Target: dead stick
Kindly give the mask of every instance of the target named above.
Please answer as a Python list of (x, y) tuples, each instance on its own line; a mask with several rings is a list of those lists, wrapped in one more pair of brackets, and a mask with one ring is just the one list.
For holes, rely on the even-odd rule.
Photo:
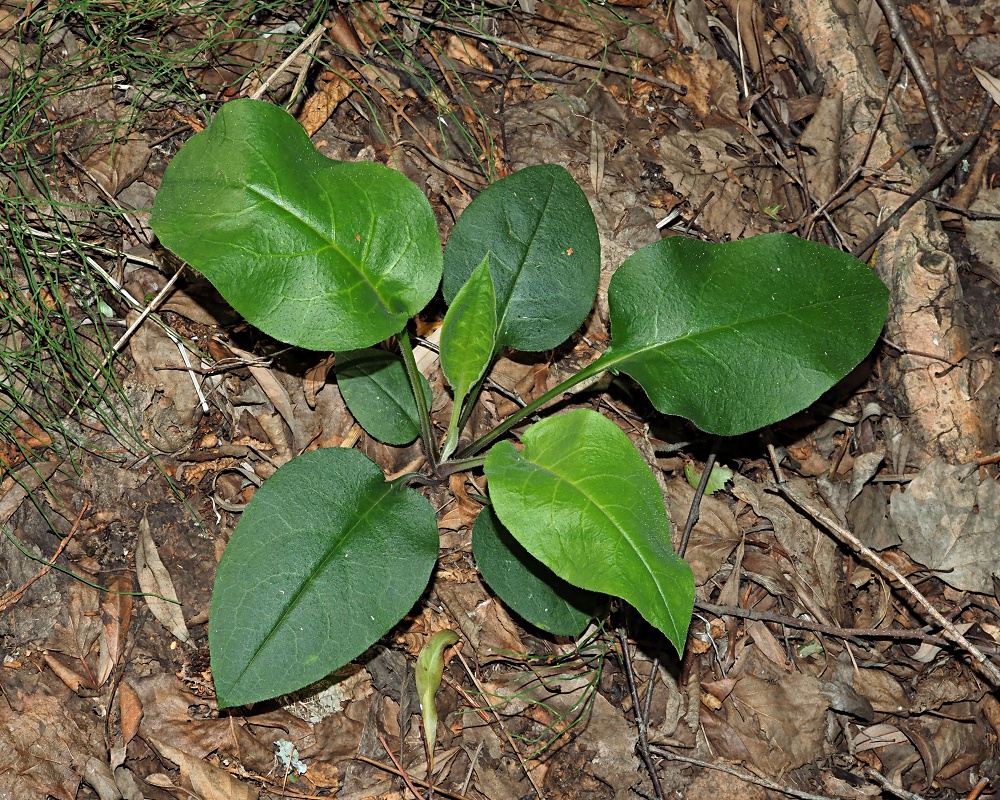
[(887, 21), (891, 37), (899, 49), (918, 86), (939, 141), (950, 139), (952, 134), (940, 110), (940, 98), (928, 76), (919, 55), (913, 46), (905, 27), (895, 0), (876, 0)]
[(853, 249), (851, 255), (860, 259), (881, 237), (889, 228), (898, 225), (903, 215), (927, 194), (939, 186), (974, 147), (985, 128), (994, 105), (991, 97), (987, 96), (979, 121), (977, 130), (968, 136), (950, 157), (928, 177), (924, 183), (886, 219), (881, 223), (866, 237), (864, 241)]
[[(355, 755), (354, 759), (364, 762), (402, 778), (405, 778), (404, 773), (392, 766), (387, 765), (377, 760), (361, 755)], [(451, 792), (435, 786), (434, 789), (435, 793), (456, 800), (471, 800), (467, 796), (457, 793)], [(414, 784), (430, 789), (430, 785), (427, 781), (411, 776), (410, 779)]]
[[(631, 657), (630, 646), (625, 628), (621, 627), (616, 631), (622, 650), (622, 663), (625, 669), (628, 687), (630, 693), (638, 738), (638, 747), (641, 758), (648, 771), (655, 795), (658, 800), (664, 800), (664, 795), (657, 771), (651, 755), (648, 741), (646, 720), (643, 716)], [(654, 673), (651, 673), (650, 681), (652, 682)]]
[(473, 29), (452, 25), (417, 14), (397, 10), (396, 14), (411, 20), (476, 38), (500, 46), (509, 47), (556, 62), (568, 63), (621, 75), (669, 89), (681, 96), (686, 95), (687, 88), (667, 80), (608, 63), (589, 59), (573, 57), (537, 48), (511, 40), (482, 33)]
[(784, 482), (769, 487), (783, 495), (825, 528), (843, 543), (848, 544), (866, 560), (885, 574), (891, 575), (926, 611), (931, 618), (944, 629), (950, 638), (970, 655), (983, 673), (994, 687), (1000, 687), (1000, 669), (974, 644), (970, 641), (948, 620), (931, 603), (899, 570), (861, 542), (853, 533), (801, 497)]
[[(408, 774), (403, 770), (402, 766), (390, 749), (384, 737), (379, 732), (378, 739), (387, 754), (399, 772), (398, 773), (417, 800), (425, 800), (421, 794), (417, 790)], [(433, 793), (433, 787), (430, 787), (428, 792)]]
[(82, 504), (81, 510), (70, 531), (61, 541), (50, 561), (43, 566), (36, 575), (35, 575), (19, 588), (0, 597), (0, 611), (4, 611), (19, 600), (30, 586), (49, 572), (54, 565), (56, 560), (69, 543), (81, 522), (84, 515), (89, 507), (89, 502), (85, 499)]
[(845, 639), (860, 644), (864, 644), (860, 639), (865, 638), (900, 640), (915, 640), (939, 647), (947, 646), (951, 644), (947, 639), (920, 631), (895, 628), (878, 629), (866, 628), (847, 628), (825, 625), (808, 620), (775, 613), (745, 608), (713, 604), (695, 600), (695, 607), (702, 611), (721, 617), (727, 616), (754, 621), (772, 622), (790, 627)]
[[(676, 754), (654, 745), (651, 749), (656, 754), (664, 758), (726, 773), (746, 782), (755, 784), (770, 790), (805, 800), (833, 800), (829, 796), (812, 794), (762, 778), (740, 769)], [(907, 793), (909, 800), (924, 800), (920, 796)], [(888, 792), (890, 787), (884, 787)], [(897, 789), (894, 793), (901, 791)]]

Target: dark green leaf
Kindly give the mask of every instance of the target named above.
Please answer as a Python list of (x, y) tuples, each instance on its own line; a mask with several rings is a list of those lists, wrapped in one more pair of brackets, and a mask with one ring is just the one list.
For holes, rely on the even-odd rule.
[(521, 453), (508, 441), (493, 446), (485, 462), (491, 500), (501, 522), (530, 553), (563, 579), (578, 587), (623, 598), (629, 602), (682, 653), (693, 607), (694, 583), (691, 568), (674, 554), (670, 541), (670, 527), (660, 488), (650, 469), (624, 433), (597, 412), (578, 410), (537, 423), (525, 431)]
[(523, 169), (489, 186), (462, 213), (450, 236), (445, 253), (444, 296), (450, 304), (476, 268), (488, 256), (495, 290), (498, 326), (497, 345), (528, 351), (539, 351), (556, 347), (568, 338), (585, 319), (595, 300), (600, 272), (600, 244), (594, 215), (584, 194), (566, 170), (553, 164)]
[(739, 435), (777, 421), (803, 409), (840, 380), (868, 354), (881, 331), (887, 314), (887, 290), (875, 273), (863, 263), (840, 251), (784, 234), (773, 234), (720, 245), (672, 236), (647, 246), (626, 260), (613, 277), (608, 291), (613, 342), (598, 363), (629, 374), (644, 388), (657, 410), (692, 420), (701, 430), (724, 435)]
[(481, 574), (492, 590), (512, 609), (532, 625), (556, 635), (578, 636), (593, 618), (601, 597), (577, 588), (557, 576), (554, 572), (528, 553), (499, 521), (491, 508), (487, 507), (480, 512), (473, 527), (472, 541), (475, 560)]
[(295, 118), (271, 104), (243, 99), (224, 104), (208, 128), (190, 139), (169, 164), (154, 204), (151, 226), (163, 244), (208, 278), (231, 305), (251, 323), (281, 341), (316, 350), (343, 350), (369, 346), (400, 331), (409, 317), (420, 311), (436, 291), (443, 267), (437, 226), (430, 205), (417, 187), (398, 172), (376, 163), (331, 161), (317, 151)]
[[(362, 428), (373, 437), (388, 444), (401, 446), (411, 443), (421, 431), (414, 396), (402, 360), (397, 356), (381, 349), (366, 348), (338, 353), (336, 368), (339, 388), (346, 405)], [(432, 392), (425, 378), (421, 377), (425, 397), (429, 408), (432, 400)]]
[(434, 510), (425, 498), (409, 488), (386, 483), (379, 467), (357, 451), (333, 448), (304, 453), (282, 467), (260, 488), (241, 519), (218, 566), (209, 623), (212, 672), (220, 709), (268, 699), (308, 686), (353, 659), (379, 639), (407, 613), (425, 589), (438, 552), (438, 536)]

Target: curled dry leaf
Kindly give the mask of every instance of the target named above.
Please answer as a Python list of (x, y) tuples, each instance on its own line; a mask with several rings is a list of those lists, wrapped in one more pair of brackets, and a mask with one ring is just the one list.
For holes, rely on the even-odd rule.
[(180, 770), (180, 781), (182, 786), (200, 800), (256, 800), (259, 796), (259, 790), (255, 787), (242, 783), (220, 768), (166, 743), (151, 738), (147, 740), (155, 749), (162, 758), (177, 765)]
[(136, 690), (126, 681), (121, 681), (118, 692), (120, 715), (120, 721), (123, 743), (127, 746), (138, 732), (143, 714), (143, 704)]
[(131, 576), (124, 574), (115, 577), (107, 587), (112, 591), (101, 604), (103, 628), (99, 643), (100, 648), (97, 675), (97, 685), (101, 687), (110, 675), (112, 670), (121, 660), (132, 617), (133, 599), (131, 594), (133, 587)]
[(299, 116), (299, 120), (308, 135), (312, 136), (326, 123), (342, 101), (348, 97), (354, 90), (354, 86), (343, 77), (336, 76), (331, 80), (322, 84), (320, 90), (310, 96), (306, 102), (302, 111)]
[(153, 616), (178, 639), (183, 642), (189, 641), (190, 635), (183, 617), (174, 586), (169, 574), (161, 560), (151, 534), (147, 517), (145, 515), (140, 523), (136, 554), (136, 569), (140, 588), (146, 595), (145, 600)]

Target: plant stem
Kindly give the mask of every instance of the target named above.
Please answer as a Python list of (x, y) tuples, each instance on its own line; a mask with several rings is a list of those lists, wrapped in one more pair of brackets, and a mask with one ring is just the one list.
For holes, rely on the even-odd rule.
[(423, 442), (426, 458), (432, 469), (436, 468), (438, 463), (436, 456), (432, 428), (420, 373), (417, 367), (408, 332), (405, 328), (397, 338), (402, 356), (406, 372), (413, 391), (421, 430), (421, 438)]
[(483, 387), (489, 376), (491, 367), (495, 358), (495, 354), (493, 359), (491, 359), (490, 364), (484, 372), (482, 376), (471, 389), (467, 397), (463, 402), (462, 414), (458, 426), (460, 432), (468, 422), (474, 407), (478, 399)]
[(456, 395), (453, 407), (451, 417), (442, 447), (440, 459), (442, 463), (446, 463), (457, 447), (461, 425), (462, 402)]
[(486, 456), (477, 456), (479, 457), (458, 459), (442, 463), (436, 471), (439, 476), (444, 477), (459, 472), (477, 468), (483, 466)]
[(705, 493), (709, 479), (714, 469), (716, 459), (722, 437), (716, 436), (694, 497), (692, 501), (677, 553), (680, 558), (684, 558), (692, 530), (699, 518), (700, 503)]
[(576, 385), (601, 373), (611, 365), (602, 356), (580, 371), (519, 410), (495, 428), (465, 448), (456, 455), (459, 460), (471, 457), (480, 452), (517, 424), (549, 402), (563, 394)]

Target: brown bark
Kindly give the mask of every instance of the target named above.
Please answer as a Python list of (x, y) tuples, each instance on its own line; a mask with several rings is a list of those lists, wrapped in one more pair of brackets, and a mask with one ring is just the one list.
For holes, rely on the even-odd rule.
[[(878, 245), (875, 267), (892, 292), (885, 337), (904, 351), (898, 359), (884, 359), (888, 392), (897, 404), (895, 411), (906, 420), (910, 433), (929, 450), (953, 460), (968, 460), (980, 450), (983, 438), (977, 400), (970, 395), (968, 362), (963, 361), (969, 348), (956, 264), (933, 206), (920, 201), (903, 218), (898, 228), (888, 230)], [(842, 102), (840, 169), (846, 176), (863, 156), (885, 94), (885, 79), (867, 39), (855, 0), (786, 0), (786, 8), (811, 68), (820, 76), (826, 97)], [(865, 165), (877, 169), (910, 140), (898, 107), (890, 101)], [(927, 172), (911, 151), (890, 172), (890, 178), (916, 189), (927, 177)], [(862, 195), (856, 209), (875, 206), (885, 216), (901, 203), (901, 195), (874, 188)], [(855, 215), (846, 229), (860, 241), (880, 221), (869, 213), (864, 220)]]

